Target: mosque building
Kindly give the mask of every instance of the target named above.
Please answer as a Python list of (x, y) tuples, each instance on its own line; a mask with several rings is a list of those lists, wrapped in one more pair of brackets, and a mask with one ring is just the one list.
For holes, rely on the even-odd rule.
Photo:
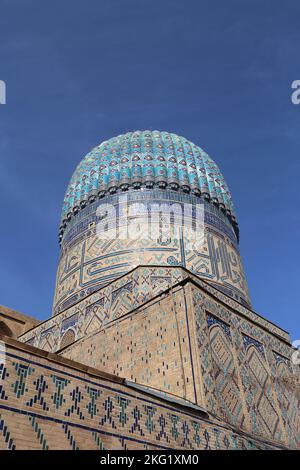
[(90, 151), (78, 165), (68, 185), (63, 204), (59, 234), (60, 248), (52, 317), (42, 322), (0, 306), (0, 449), (242, 449), (300, 449), (300, 395), (299, 366), (292, 361), (293, 350), (288, 332), (253, 311), (239, 251), (239, 229), (230, 192), (217, 164), (198, 146), (172, 133), (155, 131), (134, 131), (112, 138)]

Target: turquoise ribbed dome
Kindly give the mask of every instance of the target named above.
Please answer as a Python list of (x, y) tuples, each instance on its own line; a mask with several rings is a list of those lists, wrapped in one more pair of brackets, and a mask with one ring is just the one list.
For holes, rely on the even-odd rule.
[(102, 143), (89, 152), (78, 165), (72, 177), (67, 189), (64, 200), (62, 214), (62, 226), (82, 207), (99, 197), (119, 191), (125, 191), (131, 188), (149, 188), (156, 187), (192, 193), (210, 200), (217, 204), (225, 211), (235, 225), (236, 223), (231, 196), (226, 183), (218, 167), (210, 157), (200, 148), (183, 137), (168, 132), (152, 131), (135, 131), (114, 137)]

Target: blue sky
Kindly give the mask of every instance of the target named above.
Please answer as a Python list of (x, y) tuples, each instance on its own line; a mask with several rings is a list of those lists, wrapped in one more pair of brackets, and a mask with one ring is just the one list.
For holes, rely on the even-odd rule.
[(47, 318), (51, 313), (58, 254), (57, 230), (64, 191), (75, 166), (92, 147), (117, 134), (136, 129), (152, 129), (167, 130), (184, 136), (204, 148), (221, 168), (232, 192), (241, 232), (240, 248), (255, 310), (289, 331), (293, 339), (300, 338), (299, 236), (300, 232), (299, 190), (300, 176), (300, 107), (291, 103), (291, 82), (300, 78), (299, 59), (300, 30), (299, 23), (300, 5), (299, 1), (213, 0), (71, 0), (42, 2), (35, 0), (0, 0), (0, 79), (7, 83), (7, 105), (0, 105), (0, 197), (1, 219), (0, 270), (0, 303), (42, 319)]

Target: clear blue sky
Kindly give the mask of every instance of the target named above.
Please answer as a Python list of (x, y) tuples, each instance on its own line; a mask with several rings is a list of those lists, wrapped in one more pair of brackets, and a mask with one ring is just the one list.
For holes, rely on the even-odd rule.
[(300, 106), (291, 104), (291, 81), (300, 78), (300, 1), (252, 0), (50, 0), (0, 0), (0, 78), (7, 83), (7, 104), (0, 107), (0, 197), (1, 219), (0, 272), (0, 303), (42, 319), (50, 316), (59, 250), (57, 236), (62, 200), (67, 183), (77, 163), (95, 145), (117, 134), (136, 129), (153, 129), (166, 130), (183, 135), (205, 149), (221, 168), (232, 192), (241, 232), (240, 246), (254, 308), (266, 317), (290, 331), (293, 339), (300, 338), (299, 236), (300, 232)]

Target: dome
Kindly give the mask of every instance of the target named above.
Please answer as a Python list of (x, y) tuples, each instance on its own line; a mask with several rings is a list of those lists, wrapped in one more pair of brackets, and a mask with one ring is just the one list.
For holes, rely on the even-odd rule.
[(131, 132), (109, 139), (90, 151), (78, 165), (68, 186), (64, 199), (59, 237), (61, 247), (57, 273), (53, 310), (54, 315), (58, 314), (109, 283), (139, 266), (180, 267), (184, 268), (245, 305), (251, 304), (238, 245), (238, 228), (231, 197), (226, 183), (217, 165), (203, 150), (183, 137), (171, 133), (147, 130)]
[(114, 137), (102, 143), (89, 152), (78, 165), (67, 188), (62, 209), (60, 238), (61, 238), (68, 221), (82, 208), (99, 197), (130, 189), (151, 188), (155, 187), (184, 192), (193, 194), (211, 201), (220, 207), (226, 214), (231, 221), (237, 234), (237, 225), (231, 196), (224, 178), (215, 162), (202, 149), (186, 139), (170, 132), (150, 131), (135, 131)]

